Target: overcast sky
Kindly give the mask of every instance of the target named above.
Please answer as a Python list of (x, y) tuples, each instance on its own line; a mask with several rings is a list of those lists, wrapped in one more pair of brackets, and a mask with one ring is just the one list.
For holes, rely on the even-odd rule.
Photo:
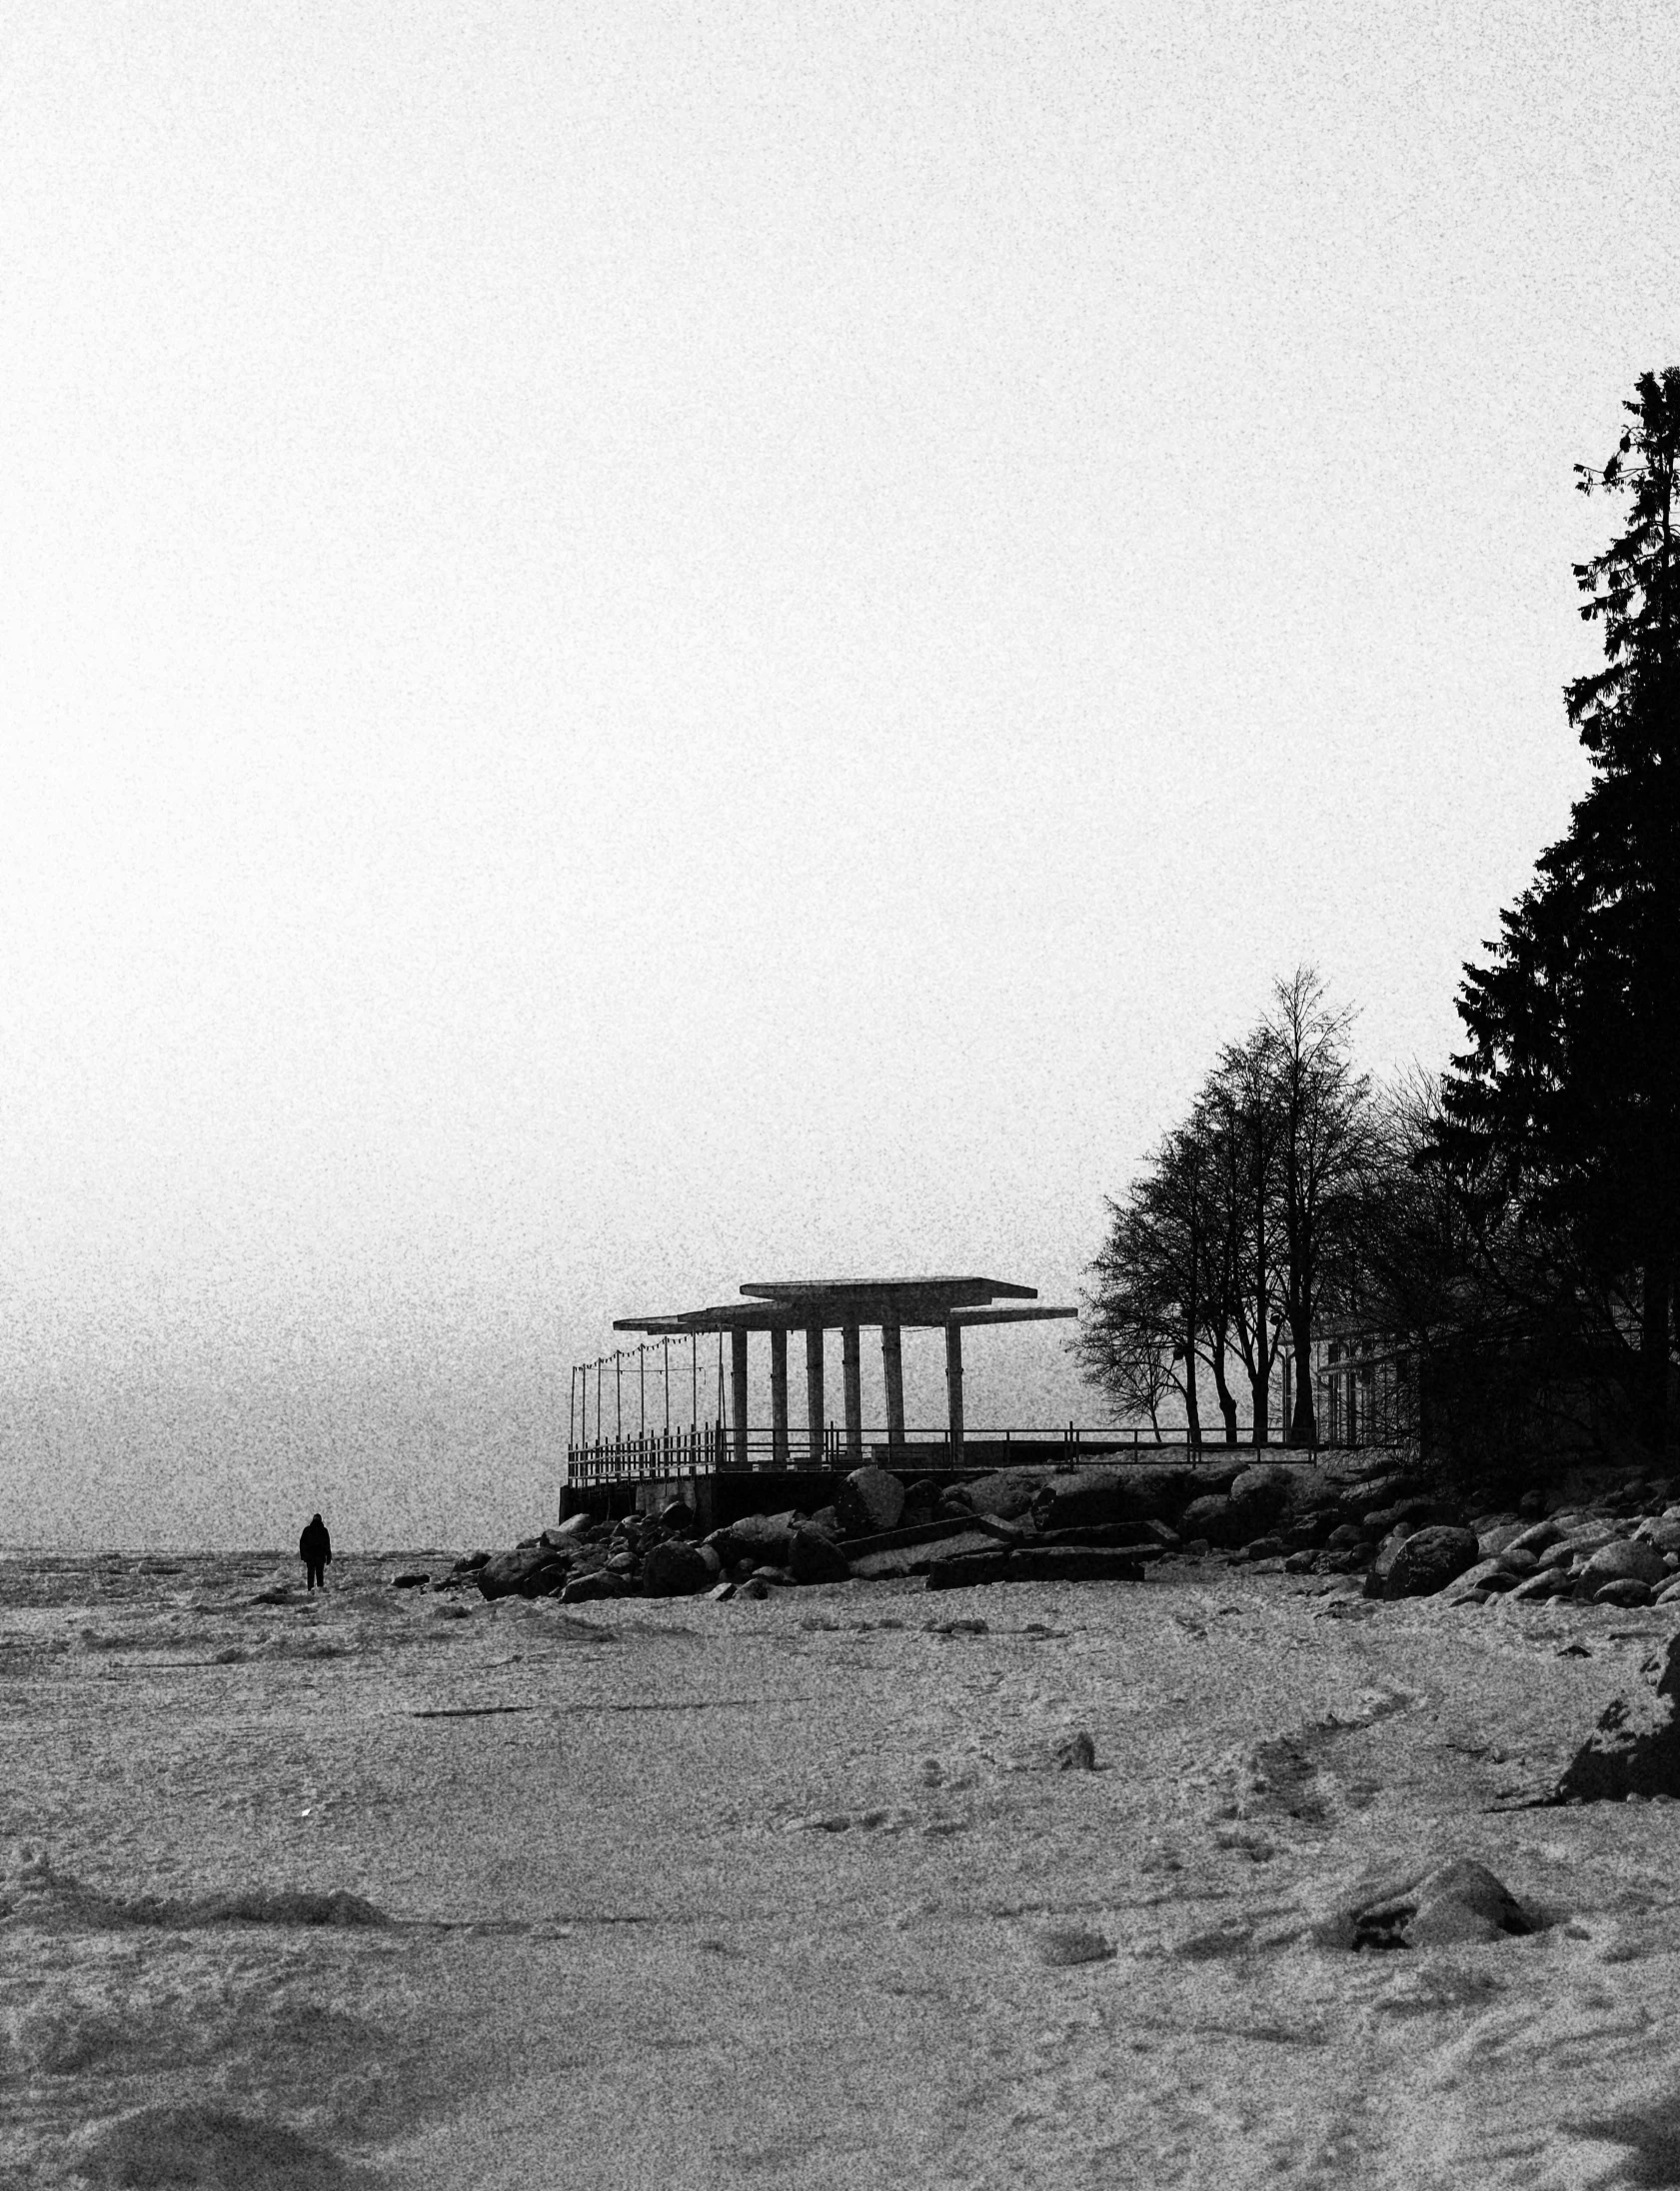
[[(1114, 1193), (1281, 972), (1316, 961), (1379, 1073), (1455, 1046), (1454, 988), (1583, 783), (1559, 688), (1594, 659), (1569, 572), (1608, 518), (1572, 493), (1571, 463), (1608, 455), (1637, 372), (1675, 362), (1677, 15), (1609, 4), (12, 4), (0, 29), (0, 677), (6, 754), (0, 816), (1, 1536), (86, 1543), (286, 1542), (317, 1505), (347, 1544), (506, 1541), (551, 1518), (573, 1361), (610, 1347), (614, 1315), (696, 1304), (765, 1277), (978, 1269), (1072, 1301)], [(970, 1342), (970, 1421), (1100, 1419), (1048, 1325)], [(911, 1420), (942, 1414), (937, 1340), (905, 1339)]]

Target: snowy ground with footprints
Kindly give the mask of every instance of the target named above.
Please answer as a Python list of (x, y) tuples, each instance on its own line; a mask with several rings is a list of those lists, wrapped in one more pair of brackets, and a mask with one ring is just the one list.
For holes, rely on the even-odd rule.
[(1363, 1597), (1361, 1579), (1164, 1557), (1136, 1582), (1013, 1582), (929, 1592), (918, 1577), (770, 1591), (764, 1598), (560, 1602), (392, 1587), (417, 1556), (340, 1559), (320, 1597), (267, 1557), (0, 1559), (2, 2186), (524, 2187), (970, 2187), (1172, 2185), (1680, 2185), (1680, 1808), (1660, 1800), (1535, 1807), (1604, 1710), (1680, 1625), (1680, 1606)]

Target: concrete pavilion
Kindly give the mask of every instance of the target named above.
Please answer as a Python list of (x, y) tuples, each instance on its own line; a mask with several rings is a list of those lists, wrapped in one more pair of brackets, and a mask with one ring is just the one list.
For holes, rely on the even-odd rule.
[(951, 1463), (960, 1464), (963, 1439), (962, 1332), (971, 1325), (1072, 1317), (1076, 1308), (1036, 1305), (1036, 1289), (980, 1276), (927, 1276), (883, 1279), (804, 1280), (742, 1285), (744, 1299), (677, 1313), (616, 1319), (614, 1329), (669, 1336), (728, 1331), (731, 1338), (733, 1462), (738, 1469), (749, 1468), (748, 1403), (749, 1335), (767, 1331), (771, 1342), (772, 1468), (790, 1466), (788, 1343), (792, 1331), (805, 1333), (809, 1466), (821, 1466), (825, 1443), (825, 1331), (838, 1327), (841, 1334), (845, 1448), (854, 1465), (861, 1460), (863, 1441), (860, 1387), (861, 1334), (864, 1328), (879, 1328), (890, 1447), (905, 1442), (901, 1339), (903, 1328), (936, 1328), (944, 1332)]

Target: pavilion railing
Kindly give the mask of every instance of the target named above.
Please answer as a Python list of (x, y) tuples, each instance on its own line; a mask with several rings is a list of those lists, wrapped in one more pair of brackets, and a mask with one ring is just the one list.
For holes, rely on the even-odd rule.
[(713, 1473), (730, 1467), (726, 1428), (721, 1423), (704, 1422), (665, 1431), (634, 1433), (568, 1446), (567, 1480), (574, 1483), (613, 1480), (628, 1477)]
[[(770, 1428), (751, 1427), (745, 1440), (747, 1470), (845, 1468), (867, 1461), (928, 1471), (960, 1466), (1002, 1466), (1018, 1451), (1021, 1460), (1052, 1460), (1075, 1466), (1082, 1460), (1146, 1459), (1155, 1454), (1189, 1449), (1193, 1442), (1184, 1427), (1084, 1426), (1071, 1423), (1053, 1426), (970, 1427), (964, 1433), (959, 1455), (953, 1459), (948, 1428), (906, 1428), (898, 1441), (883, 1427), (865, 1427), (850, 1446), (842, 1425), (831, 1424), (815, 1451), (808, 1434), (791, 1433), (781, 1449)], [(644, 1477), (741, 1471), (740, 1447), (734, 1427), (715, 1421), (666, 1430), (622, 1435), (568, 1446), (567, 1481), (585, 1483)], [(1221, 1425), (1204, 1427), (1199, 1443), (1202, 1450), (1229, 1449)], [(1283, 1446), (1284, 1424), (1276, 1418), (1268, 1426), (1268, 1444)], [(1252, 1425), (1239, 1424), (1239, 1446), (1252, 1446)]]

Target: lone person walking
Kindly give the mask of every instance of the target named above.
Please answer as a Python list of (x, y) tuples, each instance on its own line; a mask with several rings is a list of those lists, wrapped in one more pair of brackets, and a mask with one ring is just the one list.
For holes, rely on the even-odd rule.
[(318, 1511), (300, 1534), (299, 1554), (306, 1564), (308, 1587), (312, 1590), (318, 1585), (325, 1587), (324, 1569), (332, 1557), (330, 1535)]

